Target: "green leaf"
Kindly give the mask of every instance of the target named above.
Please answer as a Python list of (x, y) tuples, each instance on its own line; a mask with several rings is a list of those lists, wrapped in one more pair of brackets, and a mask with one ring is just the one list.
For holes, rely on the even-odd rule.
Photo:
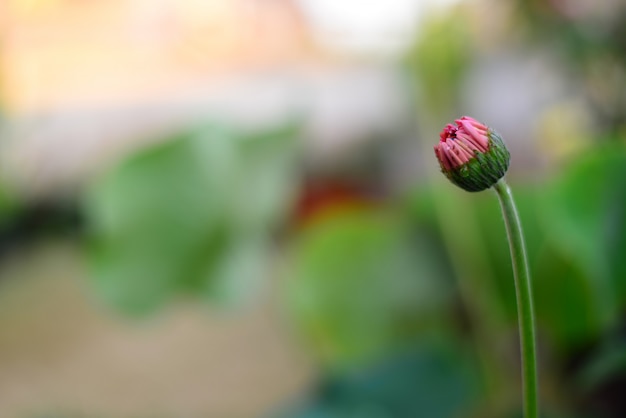
[(133, 155), (105, 174), (91, 186), (87, 194), (85, 207), (91, 234), (90, 258), (96, 285), (104, 298), (124, 311), (138, 313), (150, 312), (180, 294), (188, 293), (234, 302), (250, 288), (258, 288), (266, 266), (270, 233), (287, 208), (293, 187), (294, 147), (297, 128), (290, 126), (258, 136), (246, 135), (214, 127), (206, 127), (183, 134)]
[(621, 305), (626, 301), (626, 269), (623, 264), (623, 254), (626, 254), (626, 223), (623, 218), (626, 211), (626, 152), (622, 146), (609, 149), (601, 149), (586, 155), (566, 170), (560, 178), (548, 188), (543, 197), (546, 226), (555, 247), (583, 270), (589, 280), (591, 294), (594, 298), (595, 309), (599, 314), (603, 324), (608, 325), (614, 321)]
[[(565, 255), (556, 244), (551, 226), (544, 221), (545, 192), (532, 187), (521, 185), (513, 185), (513, 192), (522, 223), (529, 261), (538, 326), (559, 348), (566, 349), (573, 344), (579, 344), (597, 335), (601, 327), (601, 322), (593, 292), (593, 286), (588, 276), (576, 261)], [(477, 199), (479, 216), (482, 229), (500, 297), (505, 303), (511, 325), (516, 326), (517, 313), (514, 283), (509, 250), (499, 205), (494, 197), (487, 194), (484, 199)]]
[(332, 365), (356, 364), (374, 358), (413, 338), (432, 319), (439, 321), (446, 317), (442, 313), (446, 305), (447, 289), (442, 279), (444, 268), (441, 255), (425, 236), (409, 236), (403, 224), (391, 214), (370, 208), (330, 214), (309, 226), (299, 238), (293, 251), (293, 273), (289, 283), (289, 301), (296, 321), (319, 355)]
[(549, 335), (561, 352), (583, 345), (598, 335), (601, 329), (601, 319), (595, 303), (595, 299), (592, 295), (592, 286), (588, 277), (571, 259), (562, 255), (553, 246), (546, 248), (538, 262), (534, 266), (534, 291), (537, 322), (545, 335)]
[(388, 358), (384, 361), (354, 373), (341, 374), (328, 379), (320, 389), (313, 403), (284, 416), (298, 418), (412, 418), (417, 417), (440, 418), (465, 417), (471, 415), (470, 410), (474, 407), (479, 386), (476, 374), (468, 360), (467, 356), (449, 342), (445, 345), (429, 342), (411, 350)]

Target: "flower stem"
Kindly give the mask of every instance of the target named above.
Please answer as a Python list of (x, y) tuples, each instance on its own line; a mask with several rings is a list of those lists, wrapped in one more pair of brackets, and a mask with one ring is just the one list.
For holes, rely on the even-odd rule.
[(502, 178), (493, 186), (498, 196), (502, 211), (508, 237), (513, 268), (516, 292), (522, 362), (523, 395), (524, 399), (524, 418), (538, 418), (538, 395), (536, 343), (535, 323), (533, 307), (531, 283), (524, 240), (520, 221), (510, 188)]

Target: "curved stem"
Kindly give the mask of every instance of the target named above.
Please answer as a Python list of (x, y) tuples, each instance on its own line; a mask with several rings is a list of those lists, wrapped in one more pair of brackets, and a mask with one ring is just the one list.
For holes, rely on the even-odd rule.
[(531, 284), (527, 258), (521, 224), (510, 188), (503, 179), (494, 185), (501, 206), (509, 243), (515, 282), (521, 348), (523, 388), (525, 418), (538, 418), (538, 396), (536, 344), (536, 337)]

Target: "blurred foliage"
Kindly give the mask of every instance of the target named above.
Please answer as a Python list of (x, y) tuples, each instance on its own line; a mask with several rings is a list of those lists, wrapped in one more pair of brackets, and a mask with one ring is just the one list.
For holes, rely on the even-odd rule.
[(329, 378), (320, 385), (309, 404), (295, 408), (295, 411), (285, 414), (282, 418), (407, 418), (414, 417), (447, 418), (466, 416), (474, 405), (478, 391), (478, 384), (475, 372), (469, 359), (456, 345), (449, 341), (444, 344), (424, 344), (363, 370)]
[(555, 233), (554, 245), (569, 255), (573, 261), (581, 266), (590, 278), (606, 288), (601, 303), (614, 307), (618, 298), (622, 305), (626, 300), (626, 290), (622, 281), (626, 276), (622, 257), (626, 252), (624, 237), (626, 233), (626, 224), (624, 218), (626, 211), (626, 149), (622, 146), (614, 146), (609, 149), (604, 148), (584, 156), (563, 173), (551, 187), (551, 193), (546, 194), (544, 201), (547, 221)]
[[(584, 142), (611, 142), (612, 147), (595, 147), (583, 151), (553, 177), (536, 184), (514, 184), (513, 188), (525, 231), (531, 267), (539, 329), (543, 380), (554, 387), (544, 391), (544, 410), (557, 417), (626, 417), (626, 408), (617, 394), (626, 390), (626, 371), (615, 347), (622, 347), (625, 304), (624, 295), (626, 240), (626, 167), (623, 132), (626, 125), (626, 96), (622, 87), (626, 78), (626, 51), (623, 34), (626, 9), (620, 2), (602, 2), (601, 7), (574, 1), (545, 2), (530, 0), (512, 1), (517, 8), (507, 9), (511, 23), (522, 23), (522, 35), (514, 28), (494, 28), (500, 39), (493, 41), (504, 51), (523, 51), (527, 48), (546, 49), (562, 63), (560, 76), (576, 96), (580, 94), (593, 112), (588, 116), (593, 122), (594, 136)], [(475, 196), (452, 198), (445, 191), (419, 184), (408, 203), (411, 215), (417, 224), (435, 227), (446, 247), (462, 297), (457, 301), (467, 315), (470, 333), (476, 337), (478, 352), (498, 354), (492, 348), (506, 345), (508, 336), (501, 331), (484, 342), (478, 321), (486, 322), (499, 315), (494, 309), (498, 302), (504, 302), (507, 326), (513, 336), (516, 329), (516, 307), (509, 252), (503, 226), (493, 221), (502, 217), (496, 199)], [(452, 13), (430, 20), (421, 36), (409, 53), (405, 65), (414, 84), (420, 122), (416, 135), (430, 142), (443, 122), (457, 115), (467, 72), (475, 63), (473, 59), (485, 51), (472, 37), (470, 25), (458, 24), (469, 17), (460, 6)], [(485, 416), (502, 416), (517, 410), (512, 400), (504, 401), (509, 405), (505, 410), (487, 409)], [(490, 362), (503, 369), (511, 368), (503, 362), (511, 358), (494, 355)], [(516, 376), (508, 374), (502, 384), (515, 390)], [(468, 331), (451, 322), (446, 328)], [(577, 386), (570, 383), (580, 379), (588, 383)], [(467, 292), (468, 285), (481, 287)], [(458, 256), (460, 250), (472, 256)], [(478, 294), (481, 298), (480, 306), (475, 303)], [(431, 151), (424, 144), (423, 153)], [(499, 48), (489, 51), (497, 55)], [(490, 271), (484, 269), (487, 260)], [(495, 305), (490, 298), (498, 298)]]
[(472, 43), (471, 34), (467, 25), (456, 24), (464, 19), (462, 9), (456, 9), (454, 12), (427, 20), (422, 35), (406, 55), (405, 65), (410, 71), (410, 75), (417, 78), (414, 82), (419, 96), (423, 102), (421, 108), (430, 115), (437, 115), (443, 117), (442, 112), (446, 113), (455, 108), (458, 97), (458, 92), (464, 80), (468, 64), (471, 60)]
[[(493, 370), (512, 370), (499, 381), (496, 393), (518, 393), (515, 296), (508, 248), (497, 200), (488, 193), (458, 198), (419, 179), (406, 196), (323, 211), (317, 205), (289, 232), (284, 299), (295, 328), (322, 366), (321, 382), (309, 401), (285, 415), (290, 418), (328, 418), (499, 417), (520, 416), (519, 399), (503, 397), (498, 408), (489, 405), (486, 369), (478, 367), (485, 352)], [(540, 339), (543, 408), (550, 417), (618, 418), (626, 416), (623, 394), (626, 389), (626, 260), (626, 155), (625, 142), (626, 10), (616, 2), (615, 13), (596, 14), (593, 7), (583, 7), (580, 15), (567, 14), (568, 1), (513, 0), (516, 15), (527, 25), (524, 39), (502, 33), (502, 51), (523, 50), (529, 42), (562, 60), (562, 78), (592, 106), (596, 143), (605, 142), (611, 147), (593, 146), (564, 165), (555, 176), (535, 184), (513, 184), (529, 251)], [(86, 190), (83, 205), (88, 231), (88, 257), (96, 286), (102, 298), (123, 311), (138, 314), (149, 313), (186, 294), (219, 303), (238, 303), (258, 291), (272, 262), (276, 232), (291, 219), (289, 209), (302, 174), (297, 170), (299, 125), (291, 124), (272, 130), (249, 134), (214, 124), (190, 130), (139, 151), (102, 173)], [(403, 63), (412, 81), (421, 124), (417, 137), (432, 139), (441, 122), (456, 114), (467, 71), (481, 51), (471, 33), (471, 14), (459, 7), (451, 13), (429, 19)], [(37, 207), (20, 202), (0, 185), (0, 235), (8, 241), (28, 227), (45, 228), (58, 217), (45, 217)], [(478, 321), (502, 316), (495, 307), (504, 306), (504, 329), (485, 339)], [(480, 302), (468, 300), (480, 294)], [(472, 312), (479, 303), (479, 316)]]
[[(552, 181), (539, 188), (521, 185), (515, 186), (514, 191), (525, 231), (534, 286), (535, 300), (543, 357), (561, 359), (556, 376), (547, 377), (548, 370), (542, 370), (545, 379), (556, 379), (562, 396), (570, 401), (566, 410), (581, 402), (594, 417), (593, 400), (604, 395), (597, 394), (589, 400), (593, 393), (626, 373), (622, 357), (615, 348), (608, 350), (601, 348), (617, 338), (623, 342), (623, 314), (626, 308), (623, 292), (626, 276), (624, 272), (626, 197), (624, 185), (626, 181), (626, 154), (623, 147), (611, 147), (611, 149), (600, 148), (576, 158)], [(497, 297), (506, 302), (509, 325), (512, 330), (516, 327), (515, 295), (509, 256), (502, 225), (493, 221), (501, 218), (496, 198), (468, 200), (476, 209), (484, 245), (480, 250), (488, 253), (493, 262), (495, 286), (498, 290)], [(428, 201), (436, 197), (437, 189), (430, 195), (419, 189), (410, 203), (411, 210), (418, 223), (432, 216), (432, 206)], [(580, 371), (585, 389), (568, 385)], [(610, 410), (604, 417), (619, 417), (624, 409)], [(620, 403), (613, 398), (612, 406), (618, 408)], [(591, 347), (600, 347), (581, 357)], [(578, 364), (573, 369), (570, 365), (574, 361)]]
[(19, 200), (4, 184), (0, 183), (0, 225), (4, 224), (8, 218), (9, 218), (19, 211), (19, 207), (20, 205)]
[(339, 210), (326, 215), (308, 225), (298, 236), (292, 251), (293, 271), (290, 272), (289, 297), (293, 315), (299, 326), (328, 363), (333, 365), (366, 364), (414, 339), (445, 318), (445, 310), (448, 303), (450, 287), (442, 278), (447, 274), (441, 250), (430, 244), (426, 236), (417, 234), (411, 235), (403, 221), (395, 214), (374, 208), (362, 208), (349, 210)]
[(294, 183), (293, 169), (297, 127), (290, 125), (274, 131), (247, 135), (221, 128), (209, 126), (179, 135), (151, 148), (139, 152), (108, 171), (89, 187), (85, 205), (91, 241), (90, 253), (96, 285), (104, 298), (123, 310), (136, 313), (149, 312), (181, 293), (190, 293), (222, 302), (233, 302), (258, 288), (269, 261), (271, 231), (287, 209)]

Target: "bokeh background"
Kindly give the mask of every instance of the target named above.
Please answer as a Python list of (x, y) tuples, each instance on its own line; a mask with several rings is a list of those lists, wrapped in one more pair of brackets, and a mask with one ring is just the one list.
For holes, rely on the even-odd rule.
[(440, 174), (432, 149), (444, 124), (468, 114), (499, 130), (512, 152), (509, 175), (526, 231), (538, 318), (542, 418), (618, 418), (626, 413), (626, 2), (611, 0), (1, 0), (0, 11), (0, 416), (11, 418), (172, 418), (513, 418), (522, 416), (514, 289), (507, 244), (494, 193), (469, 194), (454, 187)]

